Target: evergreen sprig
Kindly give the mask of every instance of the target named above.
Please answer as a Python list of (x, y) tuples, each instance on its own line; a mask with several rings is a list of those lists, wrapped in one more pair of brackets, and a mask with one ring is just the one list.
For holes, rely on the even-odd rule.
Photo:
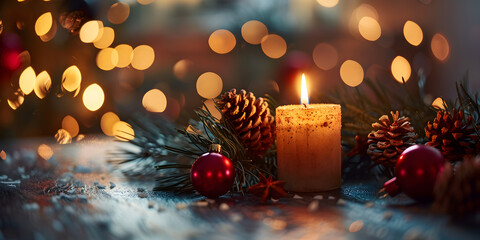
[(160, 191), (170, 191), (178, 193), (193, 193), (193, 186), (190, 181), (190, 170), (195, 159), (207, 152), (211, 144), (216, 143), (222, 145), (222, 154), (231, 159), (234, 165), (236, 173), (233, 190), (243, 193), (245, 189), (259, 182), (258, 175), (259, 171), (268, 176), (276, 175), (276, 163), (275, 150), (269, 150), (263, 158), (252, 159), (247, 155), (244, 147), (226, 118), (217, 119), (205, 106), (195, 111), (198, 121), (191, 120), (188, 127), (179, 129), (164, 119), (151, 120), (142, 116), (136, 116), (132, 122), (132, 127), (135, 133), (135, 138), (128, 143), (137, 151), (127, 148), (122, 148), (112, 154), (111, 162), (121, 165), (124, 173), (129, 176), (138, 176), (156, 172), (157, 178), (157, 185), (153, 190)]

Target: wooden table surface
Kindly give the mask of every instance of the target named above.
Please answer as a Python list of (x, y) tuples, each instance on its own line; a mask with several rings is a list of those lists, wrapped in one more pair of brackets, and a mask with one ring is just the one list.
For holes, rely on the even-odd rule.
[[(0, 142), (0, 150), (7, 152), (7, 160), (0, 160), (0, 239), (203, 239), (480, 239), (480, 221), (478, 216), (467, 219), (455, 219), (432, 211), (428, 205), (418, 205), (403, 195), (392, 199), (376, 199), (380, 183), (374, 180), (344, 182), (341, 189), (331, 192), (296, 196), (261, 205), (256, 196), (228, 195), (210, 202), (199, 196), (179, 196), (169, 193), (151, 191), (155, 183), (152, 179), (134, 180), (125, 178), (117, 169), (106, 162), (107, 152), (119, 146), (113, 140), (92, 136), (68, 145), (59, 145), (44, 139), (6, 141)], [(52, 148), (54, 155), (47, 161), (38, 156), (37, 149), (40, 144), (46, 144)], [(115, 184), (115, 188), (110, 188), (110, 182)]]

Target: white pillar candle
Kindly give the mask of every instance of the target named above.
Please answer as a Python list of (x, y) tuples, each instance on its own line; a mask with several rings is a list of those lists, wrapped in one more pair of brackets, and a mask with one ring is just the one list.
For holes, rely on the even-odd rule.
[[(289, 191), (300, 192), (315, 192), (332, 190), (340, 187), (341, 183), (341, 107), (337, 104), (308, 104), (308, 96), (306, 96), (306, 82), (304, 82), (302, 88), (305, 94), (302, 94), (302, 105), (290, 105), (278, 107), (276, 111), (277, 158), (278, 174), (279, 179), (286, 182), (285, 189)], [(303, 75), (302, 83), (305, 80)]]

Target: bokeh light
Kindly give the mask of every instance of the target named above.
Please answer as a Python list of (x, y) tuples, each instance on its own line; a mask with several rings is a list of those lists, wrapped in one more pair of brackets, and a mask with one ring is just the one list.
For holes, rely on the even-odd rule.
[(358, 28), (360, 33), (362, 37), (369, 41), (376, 41), (381, 35), (381, 28), (377, 20), (371, 17), (366, 16), (361, 18), (358, 24)]
[(88, 110), (92, 111), (96, 111), (103, 105), (105, 98), (104, 92), (103, 91), (101, 87), (97, 84), (92, 84), (86, 88), (83, 95), (83, 101), (84, 105)]
[(44, 42), (47, 42), (53, 39), (54, 38), (57, 31), (57, 25), (55, 21), (53, 21), (52, 25), (49, 31), (45, 34), (41, 36), (40, 35), (40, 39)]
[(6, 152), (3, 150), (1, 151), (0, 152), (0, 159), (2, 160), (6, 160), (7, 156)]
[(364, 76), (364, 72), (362, 66), (357, 62), (353, 60), (347, 60), (341, 65), (340, 70), (340, 76), (344, 83), (351, 87), (355, 87), (362, 83)]
[(8, 105), (14, 110), (15, 110), (23, 104), (24, 100), (24, 95), (21, 89), (17, 89), (17, 90), (10, 93), (8, 98), (7, 101)]
[(135, 138), (135, 134), (133, 129), (131, 125), (123, 121), (117, 121), (113, 126), (113, 133), (116, 138), (122, 141), (127, 141), (132, 140)]
[(325, 43), (321, 43), (317, 45), (316, 46), (313, 51), (313, 59), (316, 66), (323, 70), (329, 70), (336, 66), (338, 59), (338, 54), (336, 50), (331, 44)]
[(431, 49), (434, 55), (437, 59), (441, 61), (445, 61), (448, 59), (450, 52), (450, 46), (448, 41), (446, 37), (440, 33), (436, 33), (433, 37), (431, 41)]
[(142, 100), (142, 104), (147, 111), (158, 113), (165, 111), (165, 110), (167, 106), (167, 99), (165, 95), (161, 90), (157, 89), (152, 89), (147, 92), (144, 96)]
[(183, 60), (179, 60), (173, 67), (173, 73), (177, 79), (178, 78), (180, 80), (185, 80), (189, 72), (193, 65), (193, 63), (191, 60), (185, 59), (181, 59)]
[(436, 108), (437, 109), (445, 110), (444, 101), (441, 97), (437, 97), (432, 103), (432, 107)]
[(49, 160), (53, 155), (54, 153), (51, 147), (45, 144), (40, 144), (37, 150), (38, 155), (43, 159), (45, 160)]
[(38, 36), (42, 36), (48, 33), (52, 27), (53, 20), (51, 12), (46, 12), (39, 17), (35, 23), (35, 31)]
[(260, 44), (263, 38), (264, 37), (268, 34), (268, 30), (266, 26), (261, 22), (256, 20), (252, 20), (247, 22), (242, 26), (241, 31), (242, 36), (246, 42), (247, 42), (254, 45)]
[(416, 23), (412, 21), (406, 21), (404, 25), (403, 31), (405, 39), (412, 45), (415, 46), (417, 46), (422, 42), (423, 38), (423, 32), (419, 25)]
[(206, 106), (207, 109), (205, 109), (205, 107), (201, 107), (205, 110), (208, 110), (216, 119), (220, 120), (222, 118), (222, 114), (217, 108), (215, 102), (211, 99), (207, 99), (209, 100), (204, 101), (204, 105)]
[(62, 87), (69, 92), (72, 92), (76, 90), (80, 87), (81, 83), (81, 79), (82, 79), (80, 70), (79, 69), (76, 65), (72, 65), (65, 70), (62, 76)]
[(64, 129), (59, 129), (55, 135), (56, 136), (54, 136), (57, 142), (57, 143), (62, 144), (70, 144), (72, 141), (72, 137), (68, 131)]
[(410, 77), (411, 73), (411, 67), (409, 62), (405, 58), (401, 56), (396, 56), (392, 62), (391, 66), (391, 70), (392, 74), (396, 80), (400, 83), (403, 83), (402, 77), (406, 83)]
[(99, 49), (103, 49), (109, 47), (113, 42), (115, 38), (115, 33), (113, 29), (109, 27), (104, 27), (103, 30), (103, 32), (100, 38), (96, 39), (93, 43), (95, 47)]
[(269, 34), (262, 39), (261, 46), (263, 52), (269, 57), (275, 59), (282, 57), (286, 52), (287, 48), (287, 45), (285, 41), (281, 36), (274, 34)]
[(132, 61), (133, 57), (133, 48), (129, 45), (125, 44), (121, 44), (115, 47), (115, 49), (118, 54), (118, 61), (116, 65), (116, 67), (121, 68), (127, 67)]
[(108, 136), (114, 136), (114, 131), (113, 127), (115, 124), (116, 123), (120, 121), (120, 119), (115, 113), (111, 112), (108, 112), (104, 114), (103, 115), (100, 122), (101, 128), (104, 134)]
[(360, 231), (363, 227), (364, 224), (362, 220), (357, 220), (350, 224), (349, 228), (349, 232), (356, 232)]
[(317, 0), (318, 4), (319, 4), (324, 7), (330, 8), (336, 6), (338, 4), (339, 0)]
[(215, 73), (211, 72), (206, 72), (199, 76), (196, 83), (196, 88), (199, 95), (204, 98), (208, 99), (212, 99), (218, 96), (221, 92), (223, 88), (223, 82), (220, 76)]
[(219, 54), (225, 54), (229, 52), (234, 48), (236, 44), (236, 40), (234, 35), (229, 31), (224, 29), (220, 29), (215, 31), (209, 36), (208, 43), (211, 49), (215, 52)]
[(38, 98), (43, 99), (48, 93), (52, 84), (50, 75), (46, 71), (42, 71), (42, 72), (38, 74), (36, 78), (35, 83), (34, 91)]
[(29, 66), (22, 72), (19, 78), (19, 86), (20, 88), (23, 92), (26, 95), (30, 94), (33, 90), (35, 86), (36, 75), (34, 69), (30, 66)]
[(100, 50), (97, 55), (96, 62), (98, 67), (103, 70), (108, 71), (113, 69), (118, 64), (119, 58), (119, 56), (118, 51), (112, 48), (106, 48), (101, 50)]
[(79, 34), (80, 40), (85, 43), (91, 43), (99, 39), (100, 39), (103, 34), (103, 24), (101, 21), (93, 20), (85, 23), (81, 28)]
[(79, 132), (79, 125), (75, 118), (69, 115), (66, 115), (62, 120), (62, 129), (66, 130), (70, 135), (73, 138), (77, 136)]
[(153, 0), (137, 0), (138, 3), (143, 5), (147, 5), (152, 3), (155, 1)]
[(111, 5), (107, 13), (108, 20), (112, 23), (115, 24), (120, 24), (127, 20), (128, 17), (130, 13), (130, 6), (126, 3), (118, 2)]
[(138, 70), (144, 70), (148, 68), (153, 64), (155, 57), (155, 53), (153, 48), (147, 45), (141, 45), (136, 47), (133, 51), (133, 55), (131, 63), (132, 67)]

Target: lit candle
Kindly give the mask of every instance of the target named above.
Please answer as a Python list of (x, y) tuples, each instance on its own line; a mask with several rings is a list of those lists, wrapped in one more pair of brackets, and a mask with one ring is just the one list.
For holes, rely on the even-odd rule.
[(286, 181), (285, 189), (289, 191), (300, 192), (315, 192), (332, 190), (340, 187), (341, 183), (341, 107), (337, 104), (309, 104), (305, 75), (302, 75), (301, 92), (301, 104), (281, 106), (277, 108), (276, 113), (277, 157), (278, 175), (280, 180)]

